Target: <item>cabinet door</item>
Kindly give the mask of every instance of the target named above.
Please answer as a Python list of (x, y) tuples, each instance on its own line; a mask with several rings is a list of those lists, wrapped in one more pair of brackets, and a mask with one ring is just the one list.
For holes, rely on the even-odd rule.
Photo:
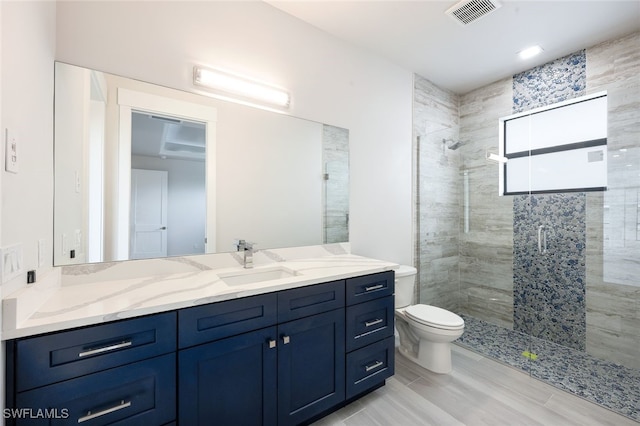
[(345, 396), (345, 314), (343, 308), (278, 325), (278, 425), (299, 424), (342, 402)]
[(276, 327), (267, 328), (179, 351), (179, 425), (276, 425), (277, 350), (275, 346)]

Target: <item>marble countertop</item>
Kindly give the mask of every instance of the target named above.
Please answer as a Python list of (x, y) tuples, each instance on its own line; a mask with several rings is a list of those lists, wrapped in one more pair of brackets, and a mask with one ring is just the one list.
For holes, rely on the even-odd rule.
[(315, 258), (295, 259), (254, 265), (253, 272), (280, 267), (296, 272), (294, 276), (254, 283), (229, 285), (221, 279), (221, 275), (247, 271), (240, 266), (226, 267), (159, 275), (86, 282), (81, 284), (63, 285), (53, 283), (34, 290), (19, 292), (3, 299), (3, 340), (31, 336), (39, 334), (145, 315), (287, 289), (396, 269), (399, 265), (389, 262), (381, 261), (350, 254), (342, 254)]

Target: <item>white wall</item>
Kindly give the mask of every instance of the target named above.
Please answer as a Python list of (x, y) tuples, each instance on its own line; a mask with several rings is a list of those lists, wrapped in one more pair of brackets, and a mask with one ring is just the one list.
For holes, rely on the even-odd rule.
[(64, 1), (57, 4), (57, 45), (56, 56), (58, 60), (185, 90), (191, 90), (191, 72), (194, 64), (224, 67), (287, 88), (292, 94), (291, 115), (350, 129), (351, 223), (350, 238), (354, 253), (405, 263), (412, 262), (411, 169), (411, 119), (412, 73), (342, 42), (264, 3), (258, 2), (80, 2)]
[[(2, 171), (2, 230), (0, 240), (3, 247), (19, 243), (23, 244), (24, 272), (21, 276), (2, 286), (4, 295), (26, 283), (26, 271), (37, 268), (38, 253), (37, 246), (38, 239), (44, 239), (51, 254), (53, 223), (52, 211), (53, 177), (52, 159), (53, 155), (53, 65), (55, 46), (55, 4), (48, 2), (2, 2), (2, 98), (2, 148), (0, 156), (0, 163), (4, 165), (4, 129), (8, 128), (16, 135), (19, 154), (19, 174), (13, 174)], [(47, 256), (45, 270), (51, 267), (51, 256)]]
[[(52, 178), (53, 138), (53, 65), (55, 46), (55, 4), (51, 2), (15, 2), (1, 1), (0, 6), (0, 94), (0, 125), (1, 135), (0, 164), (4, 165), (4, 129), (9, 128), (18, 136), (20, 163), (19, 174), (10, 174), (1, 169), (0, 174), (1, 193), (0, 234), (0, 246), (4, 247), (19, 243), (23, 243), (24, 263), (24, 274), (2, 285), (0, 292), (3, 296), (26, 284), (26, 271), (37, 268), (37, 241), (43, 238), (51, 251), (53, 228)], [(0, 371), (0, 406), (4, 407), (4, 367)], [(45, 265), (37, 271), (41, 274), (51, 268), (51, 256), (47, 256)], [(4, 366), (4, 347), (0, 364)]]

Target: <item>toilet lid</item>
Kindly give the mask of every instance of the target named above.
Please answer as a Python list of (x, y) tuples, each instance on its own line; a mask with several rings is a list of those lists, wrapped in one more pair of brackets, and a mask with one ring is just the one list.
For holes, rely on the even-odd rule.
[(438, 328), (456, 329), (464, 326), (464, 320), (459, 316), (451, 312), (441, 308), (429, 305), (419, 304), (410, 306), (405, 309), (405, 313), (412, 319), (420, 323)]

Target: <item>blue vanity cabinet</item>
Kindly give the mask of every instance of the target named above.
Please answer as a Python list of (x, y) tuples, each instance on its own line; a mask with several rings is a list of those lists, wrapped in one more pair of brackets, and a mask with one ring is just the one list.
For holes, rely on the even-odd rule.
[(178, 311), (179, 333), (178, 374), (178, 416), (180, 425), (276, 425), (277, 418), (277, 292), (209, 304)]
[(178, 355), (178, 417), (180, 425), (297, 425), (343, 403), (345, 395), (344, 306), (345, 302), (344, 284), (342, 280), (186, 309), (179, 311), (179, 340), (181, 349)]
[(314, 417), (343, 402), (345, 398), (345, 363), (344, 340), (344, 308), (342, 308), (278, 325), (278, 333), (280, 337), (278, 352), (278, 425), (297, 425)]
[(176, 312), (154, 315), (15, 340), (7, 342), (7, 408), (14, 409), (14, 417), (6, 420), (8, 424), (80, 424), (86, 425), (119, 424), (165, 424), (175, 420), (176, 330)]
[(7, 341), (6, 400), (8, 409), (23, 409), (27, 417), (43, 413), (52, 418), (6, 419), (7, 424), (159, 425), (295, 425), (309, 423), (382, 384), (393, 372), (393, 272), (305, 286), (208, 304), (152, 315)]
[(346, 280), (346, 298), (347, 302), (346, 315), (346, 400), (354, 398), (383, 384), (385, 380), (394, 374), (395, 347), (394, 330), (394, 271), (388, 271), (381, 273), (354, 278)]
[(179, 351), (179, 393), (178, 400), (180, 425), (273, 425), (277, 424), (277, 349), (275, 345), (277, 328), (273, 326)]

